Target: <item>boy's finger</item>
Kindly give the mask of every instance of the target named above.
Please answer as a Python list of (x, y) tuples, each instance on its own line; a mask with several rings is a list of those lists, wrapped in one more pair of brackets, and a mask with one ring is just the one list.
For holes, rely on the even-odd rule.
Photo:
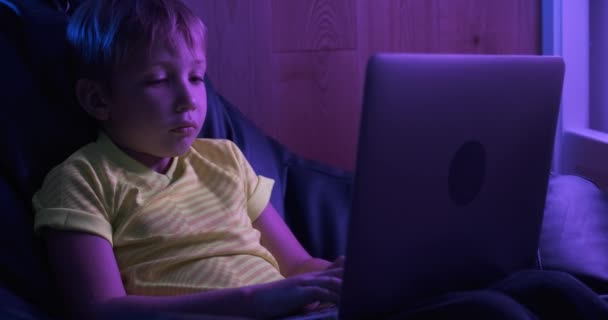
[(319, 273), (318, 274), (318, 275), (325, 276), (331, 276), (341, 278), (343, 277), (343, 268), (341, 267), (338, 267), (334, 268), (328, 269)]
[(302, 284), (306, 287), (313, 287), (322, 288), (331, 291), (335, 293), (339, 293), (341, 288), (342, 283), (342, 279), (337, 277), (327, 276), (321, 276), (311, 279)]
[(307, 288), (307, 298), (312, 302), (318, 301), (323, 302), (338, 303), (340, 298), (338, 293), (335, 291), (320, 287), (313, 286)]
[(329, 268), (343, 267), (344, 265), (345, 260), (345, 256), (339, 256), (339, 257), (335, 259)]

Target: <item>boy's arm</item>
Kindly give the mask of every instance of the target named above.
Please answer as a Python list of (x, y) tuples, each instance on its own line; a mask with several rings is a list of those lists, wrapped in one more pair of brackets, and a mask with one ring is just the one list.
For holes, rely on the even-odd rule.
[(334, 268), (342, 268), (343, 264), (344, 258), (340, 257), (332, 263), (326, 260), (314, 258), (305, 250), (275, 209), (270, 202), (267, 206), (253, 223), (253, 227), (257, 229), (261, 234), (261, 244), (268, 249), (278, 262), (282, 275), (288, 277), (309, 272), (319, 271)]
[(162, 297), (127, 295), (122, 282), (118, 266), (110, 243), (104, 238), (83, 232), (63, 231), (48, 229), (45, 235), (50, 262), (55, 279), (66, 301), (66, 306), (71, 309), (75, 319), (103, 318), (123, 314), (147, 314), (168, 313), (222, 315), (257, 317), (272, 317), (288, 313), (317, 300), (336, 302), (341, 275), (340, 272), (329, 271), (315, 274), (309, 274), (290, 279), (267, 284), (238, 288), (217, 290), (187, 295)]

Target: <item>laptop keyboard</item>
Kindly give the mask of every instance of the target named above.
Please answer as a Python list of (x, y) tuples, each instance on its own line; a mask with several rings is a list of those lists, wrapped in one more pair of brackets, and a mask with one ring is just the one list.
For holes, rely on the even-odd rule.
[(314, 311), (304, 314), (300, 315), (290, 316), (286, 318), (282, 318), (281, 320), (338, 320), (338, 307), (332, 307), (331, 308), (327, 308), (320, 310)]

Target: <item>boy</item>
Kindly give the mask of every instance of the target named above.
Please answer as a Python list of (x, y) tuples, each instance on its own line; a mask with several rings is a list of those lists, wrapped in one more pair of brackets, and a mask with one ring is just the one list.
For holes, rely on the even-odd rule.
[[(343, 261), (340, 257), (333, 263), (313, 258), (303, 249), (269, 202), (272, 181), (255, 174), (237, 147), (228, 141), (196, 140), (206, 113), (206, 95), (203, 80), (206, 68), (204, 24), (178, 0), (89, 0), (83, 2), (74, 14), (68, 26), (68, 38), (74, 50), (79, 67), (76, 95), (84, 110), (97, 120), (101, 130), (97, 141), (83, 147), (50, 172), (32, 201), (36, 210), (35, 228), (45, 236), (53, 272), (74, 317), (81, 319), (111, 313), (184, 313), (272, 318), (313, 308), (321, 303), (338, 303)], [(490, 318), (495, 319), (515, 319), (552, 318), (557, 315), (574, 318), (605, 318), (607, 307), (595, 294), (568, 275), (536, 271), (517, 274), (483, 291), (452, 293), (433, 299), (397, 316), (410, 319)]]
[(206, 68), (204, 24), (180, 0), (92, 0), (83, 2), (69, 22), (67, 35), (78, 63), (77, 97), (84, 110), (99, 122), (100, 132), (97, 141), (83, 147), (50, 172), (32, 200), (36, 211), (35, 229), (46, 237), (52, 270), (75, 317), (83, 318), (110, 311), (196, 313), (269, 318), (288, 314), (323, 303), (337, 303), (341, 281), (343, 258), (332, 263), (311, 257), (298, 242), (269, 202), (273, 181), (256, 175), (238, 148), (228, 141), (196, 139), (206, 114), (206, 94), (203, 80)]

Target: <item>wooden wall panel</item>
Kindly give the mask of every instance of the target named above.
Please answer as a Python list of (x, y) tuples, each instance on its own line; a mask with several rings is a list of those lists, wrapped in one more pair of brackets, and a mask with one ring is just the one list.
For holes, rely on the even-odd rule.
[(359, 87), (361, 76), (359, 72), (357, 54), (353, 51), (321, 51), (317, 52), (283, 53), (276, 56), (274, 93), (277, 99), (274, 111), (280, 120), (275, 123), (282, 137), (289, 137), (289, 146), (313, 159), (323, 159), (332, 154), (338, 165), (347, 166), (354, 153), (359, 120), (361, 100), (360, 91), (352, 89)]
[(250, 46), (251, 39), (256, 36), (250, 26), (252, 4), (251, 1), (228, 0), (221, 1), (207, 0), (196, 0), (191, 2), (196, 5), (195, 10), (202, 18), (208, 29), (207, 49), (208, 73), (212, 75), (213, 85), (229, 93), (230, 100), (241, 108), (243, 112), (249, 114), (254, 73), (254, 66), (258, 65), (254, 60)]
[(255, 36), (252, 40), (251, 45), (252, 55), (256, 65), (253, 66), (254, 74), (254, 81), (252, 93), (251, 109), (248, 115), (254, 122), (268, 134), (291, 146), (290, 140), (277, 129), (278, 124), (282, 123), (282, 119), (276, 109), (281, 107), (274, 92), (274, 87), (276, 84), (276, 67), (275, 58), (272, 48), (272, 5), (270, 0), (256, 0), (252, 10), (251, 26)]
[[(437, 42), (440, 52), (458, 52), (500, 54), (537, 53), (539, 49), (538, 36), (540, 32), (540, 24), (535, 24), (530, 20), (535, 17), (530, 14), (539, 14), (538, 8), (533, 7), (534, 1), (528, 0), (513, 1), (491, 0), (487, 1), (471, 0), (453, 0), (449, 1), (443, 0), (438, 4), (439, 28)], [(523, 39), (534, 39), (529, 41)]]
[(273, 47), (275, 52), (282, 52), (356, 49), (356, 39), (355, 2), (351, 0), (272, 0), (272, 9)]
[(185, 2), (202, 18), (208, 29), (208, 73), (215, 88), (252, 120), (269, 135), (278, 136), (274, 124), (278, 121), (274, 111), (273, 78), (272, 33), (271, 18), (271, 0), (225, 0), (221, 1), (213, 0), (186, 0)]
[(479, 53), (498, 54), (538, 54), (540, 49), (540, 0), (184, 0), (203, 18), (209, 29), (208, 72), (219, 92), (236, 105), (264, 131), (304, 156), (349, 169), (354, 165), (365, 65), (370, 55), (379, 52)]

